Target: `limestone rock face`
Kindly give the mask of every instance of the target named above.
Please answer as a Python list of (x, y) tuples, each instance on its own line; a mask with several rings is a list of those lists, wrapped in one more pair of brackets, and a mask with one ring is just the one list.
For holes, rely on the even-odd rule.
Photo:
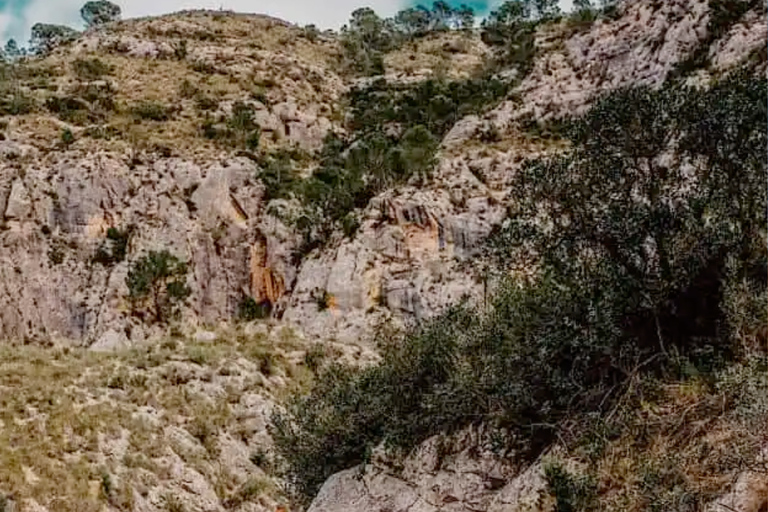
[(3, 183), (0, 196), (6, 198), (3, 221), (6, 228), (0, 235), (0, 259), (3, 263), (0, 295), (5, 306), (0, 313), (0, 331), (6, 339), (53, 338), (99, 342), (99, 348), (123, 345), (123, 338), (143, 337), (143, 332), (127, 314), (125, 280), (129, 261), (105, 266), (92, 260), (98, 248), (105, 240), (107, 228), (133, 229), (128, 247), (130, 261), (151, 250), (167, 249), (190, 263), (189, 284), (193, 292), (186, 315), (194, 321), (212, 323), (233, 318), (243, 297), (250, 295), (275, 302), (285, 291), (285, 283), (292, 280), (291, 268), (283, 259), (287, 253), (272, 249), (288, 239), (272, 236), (273, 228), (262, 222), (261, 188), (255, 179), (254, 167), (247, 161), (232, 160), (220, 165), (202, 166), (182, 159), (152, 160), (131, 170), (127, 161), (114, 154), (106, 154), (51, 156), (25, 164), (23, 174), (4, 164), (3, 175), (17, 175)]
[[(270, 214), (279, 202), (265, 203), (252, 160), (207, 153), (193, 156), (185, 149), (164, 157), (135, 150), (89, 149), (79, 141), (68, 149), (42, 144), (35, 132), (13, 133), (0, 142), (0, 277), (0, 337), (8, 339), (70, 340), (103, 348), (121, 346), (156, 332), (129, 316), (125, 282), (130, 262), (150, 250), (167, 249), (189, 262), (191, 295), (183, 320), (191, 329), (233, 319), (244, 297), (272, 305), (274, 315), (300, 327), (309, 336), (361, 341), (383, 320), (404, 323), (432, 316), (464, 296), (480, 301), (485, 291), (481, 272), (472, 266), (484, 239), (504, 216), (511, 180), (524, 159), (556, 149), (522, 143), (518, 120), (530, 115), (540, 119), (583, 111), (603, 92), (631, 84), (658, 85), (705, 41), (710, 74), (714, 77), (764, 49), (766, 24), (765, 9), (749, 12), (720, 38), (711, 42), (707, 30), (710, 17), (706, 0), (623, 1), (617, 19), (600, 21), (577, 31), (563, 23), (538, 31), (535, 66), (510, 99), (487, 113), (460, 119), (443, 140), (438, 169), (426, 184), (413, 183), (382, 193), (359, 212), (361, 227), (351, 240), (336, 237), (298, 263), (292, 254), (296, 235), (289, 224)], [(120, 101), (131, 102), (178, 87), (179, 72), (200, 86), (218, 74), (254, 87), (249, 93), (226, 95), (207, 116), (228, 116), (238, 100), (251, 106), (267, 150), (297, 148), (311, 155), (329, 131), (342, 129), (341, 95), (355, 82), (340, 75), (333, 65), (339, 42), (324, 34), (311, 43), (297, 28), (268, 17), (227, 14), (227, 32), (222, 29), (220, 13), (206, 12), (118, 23), (103, 30), (89, 30), (64, 54), (52, 55), (51, 65), (70, 66), (60, 59), (100, 52), (126, 60), (155, 77), (158, 84), (142, 84), (135, 70), (105, 79), (120, 81)], [(478, 41), (461, 35), (445, 44), (433, 38), (418, 43), (447, 55), (451, 76), (464, 76), (463, 59), (480, 62), (489, 50)], [(105, 266), (92, 261), (109, 228), (132, 229), (127, 261)], [(417, 68), (446, 65), (431, 58), (410, 64), (414, 48), (388, 56), (394, 79), (411, 80)], [(197, 129), (194, 100), (180, 100), (179, 135)], [(483, 131), (494, 129), (502, 142), (484, 143)], [(180, 135), (188, 146), (201, 145), (200, 135)], [(237, 43), (253, 33), (259, 41), (251, 47)], [(194, 36), (183, 49), (179, 41), (185, 34)], [(327, 298), (327, 308), (319, 306), (318, 296)]]
[(429, 439), (404, 461), (402, 471), (394, 472), (381, 462), (340, 472), (327, 480), (307, 512), (380, 512), (391, 511), (414, 512), (472, 512), (480, 510), (490, 512), (548, 512), (554, 509), (547, 492), (547, 486), (543, 473), (541, 461), (519, 469), (508, 466), (490, 452), (469, 448), (477, 442), (470, 433), (465, 433), (466, 437), (460, 440), (457, 446), (448, 448), (448, 456), (442, 439), (438, 437)]
[[(496, 199), (493, 190), (478, 180), (468, 168), (466, 158), (456, 159), (444, 159), (435, 180), (441, 186), (424, 188), (410, 187), (375, 198), (365, 210), (361, 229), (354, 239), (340, 242), (335, 249), (318, 254), (305, 261), (300, 268), (293, 291), (287, 303), (284, 319), (299, 326), (306, 331), (345, 341), (364, 339), (371, 334), (371, 327), (382, 320), (425, 319), (467, 295), (482, 296), (482, 288), (470, 266), (472, 259), (480, 249), (483, 240), (503, 217), (504, 208)], [(328, 310), (319, 311), (315, 297), (324, 291), (332, 298)], [(512, 174), (508, 162), (497, 171), (501, 174)]]

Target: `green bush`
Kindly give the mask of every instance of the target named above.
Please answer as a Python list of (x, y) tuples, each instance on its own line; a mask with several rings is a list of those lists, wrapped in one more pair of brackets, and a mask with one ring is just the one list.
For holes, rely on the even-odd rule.
[(544, 471), (550, 493), (556, 500), (555, 512), (589, 512), (596, 510), (597, 494), (597, 486), (595, 481), (587, 475), (574, 475), (558, 463), (545, 464)]
[(297, 252), (300, 256), (323, 244), (336, 229), (342, 229), (345, 236), (351, 237), (359, 226), (353, 210), (365, 207), (371, 198), (389, 188), (413, 180), (425, 181), (435, 166), (439, 141), (460, 118), (492, 106), (509, 91), (510, 83), (488, 77), (479, 78), (457, 81), (428, 80), (412, 86), (394, 85), (380, 79), (367, 87), (354, 89), (348, 95), (351, 110), (350, 137), (342, 138), (332, 134), (328, 136), (319, 155), (319, 166), (309, 178), (298, 182), (292, 181), (285, 167), (274, 167), (261, 172), (271, 193), (285, 195), (290, 189), (303, 203), (303, 211), (294, 221), (304, 241)]
[(36, 104), (35, 100), (31, 97), (19, 91), (15, 91), (8, 97), (0, 99), (0, 114), (13, 116), (29, 114), (34, 111)]
[(114, 67), (97, 58), (93, 58), (89, 59), (77, 59), (72, 63), (72, 67), (75, 74), (80, 80), (92, 81), (97, 80), (105, 76), (113, 73)]
[(33, 52), (39, 55), (44, 55), (51, 52), (58, 47), (68, 43), (76, 39), (79, 34), (77, 31), (67, 26), (41, 23), (36, 23), (31, 30), (31, 36), (30, 45)]
[(73, 133), (68, 127), (62, 130), (60, 137), (62, 143), (66, 146), (73, 144), (76, 140), (76, 139)]
[(150, 101), (142, 101), (130, 108), (132, 114), (136, 119), (158, 121), (166, 121), (170, 117), (171, 109), (161, 103)]
[(238, 318), (243, 321), (252, 321), (254, 320), (268, 318), (271, 312), (272, 306), (268, 301), (260, 303), (258, 303), (252, 297), (248, 296), (241, 301), (238, 306)]
[(265, 199), (269, 200), (289, 197), (291, 193), (295, 191), (299, 181), (296, 171), (294, 169), (295, 162), (303, 160), (304, 156), (300, 152), (288, 150), (280, 150), (267, 155), (261, 159), (258, 177), (265, 187)]
[(90, 83), (83, 85), (79, 85), (72, 90), (70, 95), (64, 96), (52, 96), (47, 99), (45, 105), (48, 110), (64, 121), (80, 125), (103, 121), (109, 112), (115, 111), (114, 90), (110, 84)]
[[(209, 139), (221, 141), (234, 148), (246, 149), (255, 151), (259, 147), (261, 132), (260, 126), (255, 122), (255, 108), (251, 105), (241, 102), (236, 102), (232, 107), (232, 112), (228, 118), (220, 118), (218, 124), (210, 117), (206, 117), (201, 127), (204, 136)], [(198, 109), (206, 106), (200, 104), (201, 98), (198, 102)]]
[(93, 262), (106, 266), (114, 265), (125, 260), (127, 253), (127, 247), (132, 229), (121, 230), (111, 226), (107, 231), (106, 239), (98, 248), (93, 258)]
[(621, 90), (602, 99), (582, 118), (567, 120), (563, 133), (572, 142), (570, 151), (528, 162), (514, 177), (509, 220), (489, 239), (489, 256), (501, 275), (521, 261), (538, 261), (539, 277), (527, 284), (502, 279), (486, 306), (459, 305), (396, 339), (383, 339), (381, 363), (361, 371), (334, 365), (322, 372), (310, 394), (297, 396), (273, 418), (272, 435), (287, 467), (286, 480), (300, 499), (308, 500), (330, 474), (363, 462), (367, 453), (378, 444), (409, 449), (430, 436), (481, 423), (506, 434), (506, 442), (523, 454), (535, 455), (555, 437), (559, 423), (575, 414), (606, 411), (633, 368), (653, 374), (677, 374), (681, 357), (702, 372), (715, 370), (738, 349), (729, 333), (728, 283), (745, 281), (759, 294), (766, 290), (766, 165), (762, 154), (768, 139), (765, 121), (768, 97), (765, 79), (736, 74), (704, 91), (670, 84), (658, 91), (643, 87)]
[(158, 252), (153, 250), (132, 264), (125, 279), (133, 312), (145, 319), (160, 323), (164, 323), (176, 316), (181, 305), (192, 292), (186, 285), (187, 264), (166, 250)]

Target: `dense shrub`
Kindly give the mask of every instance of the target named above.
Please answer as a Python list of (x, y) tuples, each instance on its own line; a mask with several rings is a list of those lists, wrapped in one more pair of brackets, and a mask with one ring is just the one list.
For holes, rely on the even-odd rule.
[(570, 472), (557, 462), (553, 462), (543, 467), (550, 493), (555, 499), (555, 512), (589, 512), (596, 510), (597, 494), (597, 486), (595, 480), (588, 475), (578, 475)]
[(48, 110), (64, 121), (82, 125), (104, 121), (110, 112), (116, 109), (114, 98), (115, 92), (110, 84), (101, 84), (96, 82), (75, 86), (68, 95), (62, 96), (55, 95), (48, 98), (45, 105)]
[(350, 136), (344, 138), (334, 135), (329, 136), (320, 152), (318, 169), (307, 179), (297, 182), (287, 160), (274, 160), (260, 172), (271, 197), (284, 197), (290, 191), (301, 200), (303, 207), (295, 222), (304, 240), (298, 252), (302, 254), (325, 242), (336, 228), (342, 228), (346, 236), (353, 235), (359, 223), (353, 211), (366, 207), (371, 198), (390, 187), (413, 180), (422, 181), (429, 177), (435, 164), (439, 141), (460, 117), (491, 107), (509, 91), (510, 83), (486, 76), (459, 81), (428, 80), (411, 86), (393, 85), (381, 79), (366, 87), (353, 89), (348, 96), (351, 114), (349, 125)]
[(171, 109), (165, 105), (161, 103), (150, 101), (143, 101), (131, 107), (131, 112), (136, 119), (158, 121), (166, 121), (169, 117)]
[(0, 98), (0, 115), (22, 115), (30, 113), (35, 109), (36, 105), (34, 98), (18, 90), (11, 92), (7, 97)]
[[(506, 441), (523, 453), (535, 454), (555, 437), (559, 422), (577, 413), (605, 411), (633, 371), (675, 375), (682, 359), (701, 372), (716, 370), (737, 348), (731, 335), (751, 322), (730, 323), (729, 283), (747, 283), (759, 298), (766, 290), (766, 162), (766, 79), (737, 74), (705, 91), (671, 84), (657, 91), (642, 87), (620, 90), (600, 100), (583, 118), (567, 120), (563, 131), (573, 146), (565, 153), (528, 162), (514, 179), (509, 220), (489, 241), (489, 255), (502, 276), (520, 261), (538, 270), (538, 276), (523, 284), (503, 277), (487, 306), (460, 305), (396, 339), (382, 340), (382, 362), (361, 371), (334, 365), (322, 373), (310, 394), (296, 396), (273, 421), (272, 434), (287, 465), (287, 481), (300, 496), (308, 499), (331, 473), (363, 462), (370, 449), (380, 443), (409, 449), (429, 436), (481, 422), (506, 433)], [(585, 497), (562, 495), (563, 503), (575, 503)]]
[[(221, 141), (234, 148), (254, 150), (258, 149), (261, 135), (261, 129), (255, 119), (255, 106), (242, 102), (236, 102), (232, 107), (232, 111), (229, 117), (222, 117), (216, 122), (209, 116), (204, 121), (201, 127), (204, 136), (209, 139)], [(198, 101), (198, 108), (202, 108), (201, 103)]]
[(684, 77), (701, 68), (707, 67), (711, 46), (726, 34), (750, 11), (766, 11), (765, 2), (761, 0), (709, 0), (708, 5), (710, 14), (705, 37), (688, 57), (680, 61), (671, 72), (671, 77)]
[(268, 318), (271, 312), (272, 308), (271, 304), (267, 301), (259, 303), (251, 297), (247, 296), (238, 304), (238, 319), (244, 321), (252, 321), (254, 320)]
[(97, 80), (106, 75), (110, 74), (114, 71), (114, 67), (97, 58), (93, 58), (91, 59), (77, 59), (72, 63), (72, 67), (75, 74), (79, 79), (88, 81)]
[(99, 246), (93, 258), (93, 262), (106, 266), (110, 266), (118, 263), (124, 261), (127, 254), (127, 250), (132, 228), (122, 230), (111, 226), (107, 231), (106, 238)]

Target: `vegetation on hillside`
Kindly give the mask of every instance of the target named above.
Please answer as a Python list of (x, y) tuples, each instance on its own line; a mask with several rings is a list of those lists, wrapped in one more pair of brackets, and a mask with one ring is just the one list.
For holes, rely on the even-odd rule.
[(125, 281), (128, 288), (132, 311), (136, 314), (148, 319), (152, 322), (165, 323), (178, 315), (180, 307), (191, 291), (186, 284), (188, 267), (186, 263), (166, 250), (161, 251), (152, 251), (133, 262), (129, 270)]
[[(286, 479), (298, 496), (308, 500), (331, 473), (364, 462), (371, 449), (380, 443), (408, 450), (431, 435), (481, 423), (494, 428), (517, 453), (536, 454), (556, 438), (564, 421), (593, 414), (600, 419), (628, 393), (636, 376), (672, 381), (694, 375), (710, 376), (708, 385), (718, 382), (717, 373), (751, 354), (765, 368), (765, 356), (752, 353), (746, 341), (761, 336), (766, 320), (766, 165), (763, 159), (766, 142), (766, 79), (738, 73), (705, 90), (670, 84), (657, 91), (642, 87), (619, 90), (602, 99), (584, 117), (566, 121), (564, 131), (573, 148), (563, 154), (529, 161), (515, 178), (514, 201), (507, 222), (488, 240), (489, 254), (500, 276), (497, 292), (486, 307), (463, 303), (396, 339), (383, 339), (381, 363), (361, 371), (333, 364), (321, 376), (310, 394), (296, 396), (284, 412), (275, 415), (272, 434), (286, 465)], [(538, 269), (535, 279), (515, 283), (505, 275), (513, 265), (523, 263)]]

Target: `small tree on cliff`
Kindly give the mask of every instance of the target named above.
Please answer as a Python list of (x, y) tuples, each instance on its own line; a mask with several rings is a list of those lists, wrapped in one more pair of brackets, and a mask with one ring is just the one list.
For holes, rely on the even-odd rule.
[(186, 276), (188, 272), (187, 264), (166, 250), (158, 252), (152, 251), (133, 263), (126, 278), (132, 310), (144, 318), (149, 316), (153, 322), (164, 323), (178, 315), (180, 306), (192, 292), (186, 284)]
[(98, 0), (96, 1), (90, 1), (83, 5), (80, 11), (81, 16), (89, 27), (97, 26), (114, 21), (119, 20), (121, 15), (121, 8), (117, 5), (107, 0)]

